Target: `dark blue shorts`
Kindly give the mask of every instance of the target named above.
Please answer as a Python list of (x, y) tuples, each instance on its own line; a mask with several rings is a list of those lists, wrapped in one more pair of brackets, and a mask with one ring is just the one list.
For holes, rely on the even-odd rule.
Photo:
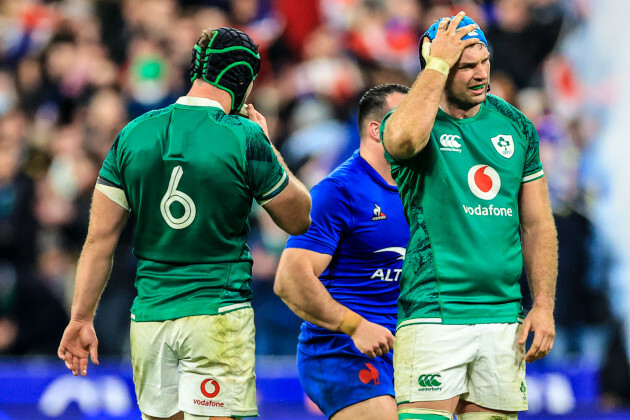
[(338, 411), (348, 406), (377, 396), (388, 395), (394, 396), (392, 353), (372, 359), (358, 351), (350, 337), (342, 334), (311, 335), (307, 339), (302, 333), (298, 346), (297, 359), (299, 378), (304, 390), (309, 397), (325, 414), (329, 418)]

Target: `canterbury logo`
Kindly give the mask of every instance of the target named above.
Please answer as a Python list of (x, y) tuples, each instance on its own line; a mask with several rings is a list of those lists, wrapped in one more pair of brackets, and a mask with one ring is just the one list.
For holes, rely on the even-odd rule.
[(432, 387), (438, 387), (442, 385), (440, 381), (442, 375), (438, 374), (423, 374), (418, 377), (418, 383), (421, 387), (425, 388)]
[(459, 135), (443, 134), (440, 138), (440, 143), (443, 147), (452, 148), (461, 148), (461, 144), (457, 141), (462, 139)]

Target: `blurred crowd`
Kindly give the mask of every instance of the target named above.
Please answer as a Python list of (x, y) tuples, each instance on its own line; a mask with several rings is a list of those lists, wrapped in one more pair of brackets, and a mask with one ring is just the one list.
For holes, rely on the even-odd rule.
[[(557, 300), (558, 343), (546, 362), (551, 365), (588, 364), (601, 368), (606, 404), (630, 403), (630, 384), (622, 316), (611, 310), (610, 289), (615, 257), (593, 216), (602, 185), (591, 182), (597, 167), (592, 158), (611, 85), (598, 90), (600, 106), (592, 106), (583, 77), (575, 68), (576, 62), (576, 39), (583, 33), (593, 2), (578, 0), (312, 0), (3, 0), (0, 4), (0, 355), (54, 354), (68, 317), (77, 258), (86, 234), (91, 193), (101, 164), (119, 130), (130, 120), (151, 109), (166, 106), (188, 91), (191, 48), (205, 27), (233, 26), (246, 31), (259, 43), (263, 64), (250, 99), (266, 117), (273, 140), (297, 176), (310, 188), (358, 147), (356, 112), (358, 99), (367, 88), (383, 83), (412, 84), (419, 71), (418, 42), (420, 34), (438, 18), (465, 10), (484, 30), (490, 43), (492, 71), (491, 92), (519, 107), (536, 125), (559, 234), (560, 260)], [(260, 354), (294, 354), (300, 322), (272, 292), (272, 280), (286, 237), (258, 207), (251, 218), (250, 246), (254, 259), (254, 301)], [(116, 253), (114, 270), (95, 319), (102, 355), (125, 356), (128, 350), (129, 309), (135, 294), (133, 284), (136, 263), (132, 253), (133, 225), (126, 228)]]

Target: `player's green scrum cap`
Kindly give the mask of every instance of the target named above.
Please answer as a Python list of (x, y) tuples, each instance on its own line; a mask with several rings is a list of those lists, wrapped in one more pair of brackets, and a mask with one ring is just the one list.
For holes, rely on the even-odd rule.
[[(432, 41), (435, 39), (439, 25), (442, 19), (438, 19), (422, 36), (420, 40), (419, 49), (419, 56), (422, 69), (426, 66), (426, 60), (429, 56), (430, 50), (430, 43), (423, 44), (424, 39), (425, 37)], [(472, 38), (476, 38), (488, 48), (488, 43), (484, 33), (473, 19), (465, 15), (457, 27), (457, 29), (470, 25), (475, 25), (475, 29), (470, 32), (461, 39), (464, 40)], [(446, 19), (452, 19), (456, 16), (452, 16)]]
[(206, 31), (199, 39), (193, 48), (190, 74), (191, 82), (199, 78), (216, 87), (228, 92), (231, 97), (231, 105), (230, 114), (237, 114), (243, 105), (249, 86), (257, 76), (260, 69), (261, 60), (257, 46), (249, 35), (239, 30), (228, 27), (215, 28), (212, 32)]

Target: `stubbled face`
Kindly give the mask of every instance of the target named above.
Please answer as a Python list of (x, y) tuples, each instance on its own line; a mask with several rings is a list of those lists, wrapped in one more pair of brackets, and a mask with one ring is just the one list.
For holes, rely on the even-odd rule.
[(465, 48), (460, 58), (451, 71), (448, 78), (446, 88), (446, 99), (458, 108), (465, 110), (470, 109), (480, 104), (485, 100), (489, 81), (490, 67), (490, 54), (485, 45), (481, 43), (479, 43)]

